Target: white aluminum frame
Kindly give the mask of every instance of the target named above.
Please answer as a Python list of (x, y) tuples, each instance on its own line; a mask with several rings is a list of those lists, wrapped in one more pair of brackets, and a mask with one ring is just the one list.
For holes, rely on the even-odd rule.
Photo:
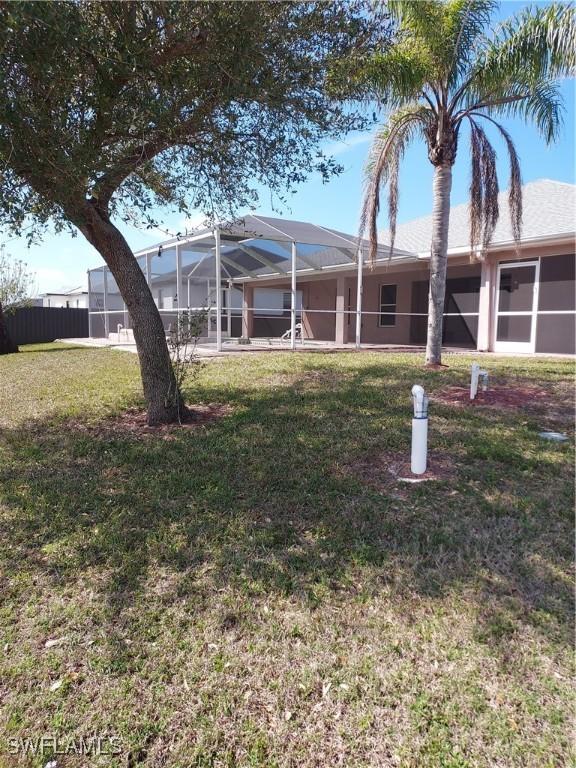
[[(297, 280), (296, 269), (297, 247), (296, 243), (292, 241), (291, 248), (291, 304), (290, 317), (291, 337), (290, 339), (292, 351), (296, 348), (296, 320), (297, 298)], [(303, 341), (303, 329), (300, 333)]]
[(360, 349), (361, 347), (361, 335), (362, 313), (363, 281), (363, 249), (360, 247), (357, 252), (357, 286), (356, 311), (355, 348)]
[[(515, 262), (502, 261), (498, 263), (495, 288), (495, 313), (493, 348), (495, 352), (535, 353), (540, 277), (540, 256), (539, 258)], [(500, 311), (499, 307), (501, 272), (505, 270), (519, 268), (534, 267), (534, 280), (532, 296), (532, 309), (521, 311)], [(498, 321), (500, 317), (512, 317), (523, 316), (531, 318), (530, 340), (525, 342), (511, 341), (498, 341)]]
[[(220, 226), (163, 244), (165, 249), (176, 248), (176, 279), (177, 285), (176, 306), (167, 312), (178, 314), (186, 308), (192, 310), (191, 303), (190, 283), (193, 275), (204, 259), (200, 258), (187, 275), (182, 266), (182, 252), (189, 245), (194, 251), (194, 243), (203, 243), (199, 250), (215, 255), (216, 307), (200, 307), (195, 309), (208, 311), (208, 331), (210, 338), (215, 336), (217, 350), (221, 352), (224, 336), (231, 335), (231, 320), (236, 314), (229, 299), (226, 306), (227, 334), (222, 331), (223, 310), (223, 273), (227, 276), (228, 289), (231, 298), (231, 286), (243, 286), (247, 283), (257, 286), (259, 281), (267, 281), (271, 289), (277, 280), (290, 280), (291, 303), (290, 308), (290, 348), (296, 349), (296, 323), (298, 315), (297, 296), (298, 275), (334, 275), (342, 271), (349, 271), (356, 261), (357, 290), (355, 309), (301, 309), (302, 316), (320, 313), (332, 315), (356, 316), (354, 344), (358, 350), (362, 345), (362, 324), (363, 316), (383, 315), (379, 306), (376, 311), (363, 310), (363, 290), (364, 254), (357, 241), (326, 229), (343, 244), (326, 246), (347, 252), (351, 260), (348, 264), (331, 264), (323, 266), (315, 266), (299, 253), (299, 243), (279, 228), (264, 222), (278, 233), (278, 240), (268, 236), (263, 238), (280, 246), (290, 260), (290, 267), (286, 264), (280, 267), (242, 241), (231, 237)], [(231, 243), (243, 249), (270, 271), (265, 274), (257, 274), (238, 265), (222, 253), (223, 245)], [(135, 257), (144, 257), (147, 282), (151, 282), (151, 259), (158, 250), (156, 246), (136, 252)], [(413, 255), (399, 254), (392, 263), (415, 262)], [(419, 316), (426, 317), (428, 313), (400, 312), (395, 310), (394, 316)], [(107, 336), (109, 331), (106, 294), (104, 313), (94, 312), (90, 314), (104, 314)], [(260, 316), (269, 311), (274, 318), (277, 313), (277, 307), (267, 310), (258, 306)], [(468, 313), (445, 313), (445, 316), (478, 316), (478, 312)], [(232, 264), (238, 273), (233, 279), (226, 267), (227, 263)], [(210, 318), (216, 314), (216, 328), (210, 332)], [(534, 304), (534, 334), (537, 315), (537, 298)], [(104, 271), (104, 290), (107, 294), (107, 267)], [(375, 260), (380, 263), (387, 260), (386, 255)], [(251, 237), (247, 232), (247, 239), (257, 241), (258, 237)], [(187, 280), (187, 292), (184, 287), (182, 280)], [(243, 308), (255, 312), (255, 307)], [(302, 345), (307, 342), (302, 337)]]
[(215, 246), (215, 261), (216, 283), (216, 348), (218, 352), (222, 351), (222, 330), (221, 326), (222, 306), (221, 273), (221, 251), (220, 230), (216, 228), (214, 232)]

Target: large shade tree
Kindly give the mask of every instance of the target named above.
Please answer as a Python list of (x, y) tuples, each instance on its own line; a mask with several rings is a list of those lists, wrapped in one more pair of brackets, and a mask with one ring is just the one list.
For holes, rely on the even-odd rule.
[(499, 4), (489, 0), (390, 0), (387, 7), (397, 26), (397, 42), (387, 50), (368, 58), (354, 68), (347, 84), (357, 93), (377, 99), (388, 111), (387, 120), (376, 135), (368, 158), (360, 227), (362, 236), (368, 229), (373, 258), (377, 243), (377, 226), (381, 189), (386, 189), (391, 242), (394, 246), (399, 187), (399, 166), (408, 144), (418, 139), (426, 143), (429, 161), (434, 165), (432, 230), (426, 363), (433, 365), (441, 364), (441, 353), (452, 174), (463, 127), (468, 127), (471, 147), (470, 224), (471, 252), (483, 258), (499, 217), (496, 154), (485, 127), (500, 135), (510, 157), (509, 203), (513, 232), (517, 245), (521, 237), (522, 207), (520, 163), (512, 138), (499, 120), (516, 115), (536, 125), (546, 143), (557, 139), (561, 126), (562, 104), (558, 80), (574, 73), (576, 57), (575, 15), (572, 5), (560, 4), (524, 9), (491, 31), (490, 23)]
[(317, 150), (322, 138), (338, 136), (361, 124), (347, 107), (327, 97), (324, 85), (330, 63), (360, 46), (370, 46), (377, 27), (361, 2), (94, 2), (0, 3), (0, 226), (35, 236), (46, 226), (78, 229), (102, 256), (115, 279), (131, 317), (150, 423), (177, 420), (181, 402), (169, 360), (163, 325), (145, 278), (117, 224), (120, 219), (146, 215), (159, 204), (169, 204), (183, 211), (188, 205), (216, 217), (254, 203), (257, 183), (279, 194), (294, 187), (314, 169), (327, 178), (339, 168)]

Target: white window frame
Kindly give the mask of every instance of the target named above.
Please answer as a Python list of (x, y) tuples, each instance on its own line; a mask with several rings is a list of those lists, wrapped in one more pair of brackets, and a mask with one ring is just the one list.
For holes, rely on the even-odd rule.
[[(531, 353), (535, 352), (537, 325), (540, 276), (540, 258), (514, 262), (507, 261), (499, 262), (497, 272), (495, 288), (495, 314), (493, 348), (495, 352), (510, 352)], [(500, 311), (499, 306), (501, 271), (522, 267), (535, 267), (533, 291), (532, 309), (523, 311)], [(531, 317), (531, 329), (530, 340), (525, 342), (511, 341), (498, 341), (497, 337), (498, 331), (498, 321), (501, 317), (527, 316)]]

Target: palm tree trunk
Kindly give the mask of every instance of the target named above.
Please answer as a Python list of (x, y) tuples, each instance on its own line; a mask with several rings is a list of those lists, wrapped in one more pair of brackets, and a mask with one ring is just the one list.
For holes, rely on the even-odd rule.
[(0, 302), (0, 355), (14, 353), (19, 351), (18, 347), (12, 340), (9, 334), (6, 322), (6, 317)]
[(89, 241), (98, 251), (108, 266), (117, 284), (130, 316), (139, 359), (144, 395), (147, 404), (148, 424), (177, 423), (186, 411), (176, 380), (169, 354), (163, 322), (144, 275), (123, 235), (111, 222), (105, 212), (99, 211), (94, 205), (82, 211), (81, 216), (76, 216), (74, 222)]
[(452, 181), (452, 163), (446, 163), (435, 167), (433, 189), (432, 237), (431, 250), (428, 319), (426, 355), (426, 365), (441, 365), (443, 321), (446, 281), (448, 236), (450, 207), (450, 197)]

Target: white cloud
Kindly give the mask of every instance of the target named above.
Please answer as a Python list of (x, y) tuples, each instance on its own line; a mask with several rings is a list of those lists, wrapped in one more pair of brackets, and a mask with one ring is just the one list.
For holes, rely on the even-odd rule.
[(372, 139), (372, 135), (363, 133), (365, 134), (360, 134), (347, 139), (329, 144), (324, 147), (325, 153), (329, 155), (339, 155), (347, 152), (357, 146), (370, 143)]
[(46, 268), (43, 267), (32, 270), (36, 277), (35, 282), (36, 294), (56, 291), (64, 287), (86, 286), (86, 273), (80, 269), (76, 269), (66, 272), (60, 269)]
[(201, 212), (196, 212), (190, 216), (182, 219), (178, 223), (164, 226), (154, 227), (146, 232), (153, 234), (157, 239), (162, 241), (173, 237), (178, 233), (184, 234), (192, 232), (203, 227), (207, 216)]
[(203, 212), (197, 212), (184, 219), (182, 223), (182, 227), (181, 231), (187, 231), (189, 232), (203, 227), (207, 218)]

